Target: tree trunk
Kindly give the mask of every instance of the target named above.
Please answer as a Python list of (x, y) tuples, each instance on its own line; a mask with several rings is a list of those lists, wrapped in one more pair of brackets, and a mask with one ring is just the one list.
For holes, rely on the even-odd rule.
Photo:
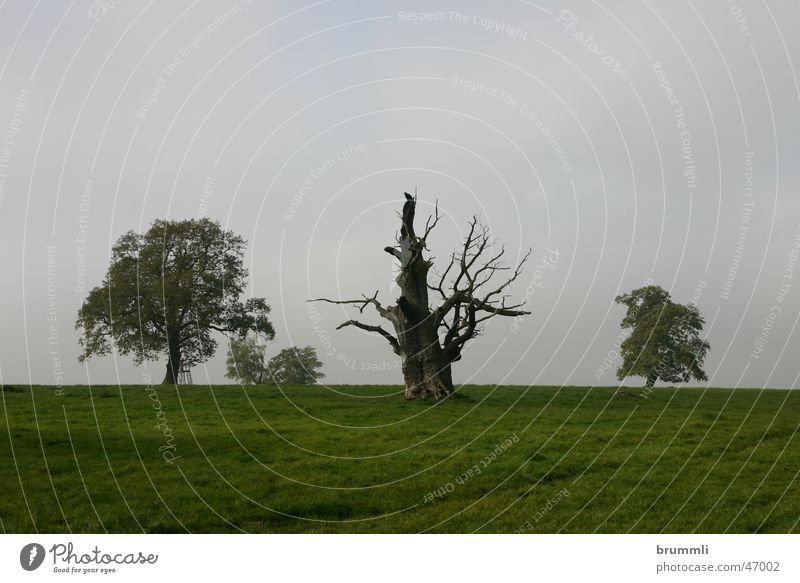
[(450, 370), (450, 364), (441, 346), (435, 320), (428, 303), (428, 272), (431, 265), (422, 255), (421, 242), (414, 236), (413, 225), (406, 225), (406, 238), (401, 241), (401, 246), (405, 251), (402, 270), (397, 279), (403, 295), (399, 299), (395, 325), (400, 349), (405, 385), (404, 395), (406, 399), (428, 398), (438, 400), (449, 396), (454, 392)]
[(415, 324), (405, 322), (409, 327), (397, 335), (401, 349), (402, 364), (405, 386), (404, 394), (406, 399), (428, 398), (438, 400), (450, 396), (453, 392), (450, 364), (441, 348), (438, 336), (435, 330), (432, 316), (428, 315), (423, 321)]
[(176, 385), (177, 383), (181, 360), (181, 355), (179, 347), (173, 346), (169, 346), (168, 361), (166, 367), (166, 373), (162, 383), (164, 385)]

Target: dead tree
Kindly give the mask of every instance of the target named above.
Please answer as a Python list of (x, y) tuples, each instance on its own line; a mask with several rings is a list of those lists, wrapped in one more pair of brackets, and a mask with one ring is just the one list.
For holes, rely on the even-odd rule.
[[(430, 274), (433, 282), (428, 278), (434, 264), (423, 256), (428, 237), (441, 217), (437, 206), (434, 214), (427, 219), (423, 235), (417, 235), (414, 228), (416, 198), (405, 192), (406, 200), (402, 211), (400, 235), (396, 240), (397, 245), (383, 248), (400, 262), (401, 270), (396, 280), (401, 290), (401, 295), (394, 305), (385, 307), (377, 300), (378, 293), (353, 300), (336, 300), (321, 298), (312, 301), (357, 305), (361, 314), (371, 305), (380, 316), (392, 324), (394, 335), (381, 326), (349, 320), (339, 325), (337, 329), (352, 326), (383, 336), (401, 359), (406, 399), (429, 398), (437, 400), (450, 396), (453, 392), (451, 365), (460, 359), (466, 343), (478, 335), (484, 322), (496, 316), (517, 317), (531, 313), (521, 309), (526, 301), (507, 306), (507, 289), (518, 277), (530, 254), (526, 254), (513, 271), (503, 263), (505, 248), (493, 249), (488, 228), (474, 217), (470, 220), (468, 233), (459, 250), (451, 253), (448, 265), (440, 274)], [(499, 283), (490, 281), (501, 271), (509, 271), (508, 277)], [(434, 293), (440, 301), (438, 307), (430, 308), (429, 291)]]

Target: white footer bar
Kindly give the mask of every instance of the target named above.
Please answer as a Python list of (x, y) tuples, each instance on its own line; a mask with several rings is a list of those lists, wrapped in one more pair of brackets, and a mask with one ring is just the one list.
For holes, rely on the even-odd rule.
[(796, 535), (5, 535), (0, 537), (0, 581), (173, 581), (245, 581), (402, 582), (450, 581), (454, 582), (489, 581), (611, 581), (615, 583), (651, 581), (728, 581), (769, 582), (800, 581), (800, 536)]

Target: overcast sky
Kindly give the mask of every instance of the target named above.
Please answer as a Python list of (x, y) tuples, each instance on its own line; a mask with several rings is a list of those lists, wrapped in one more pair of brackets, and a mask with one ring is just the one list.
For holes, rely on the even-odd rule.
[[(429, 242), (433, 258), (444, 258), (458, 244), (470, 215), (478, 215), (507, 247), (511, 261), (532, 246), (531, 263), (511, 294), (526, 299), (533, 314), (513, 328), (511, 319), (494, 319), (454, 370), (456, 383), (613, 385), (622, 308), (613, 303), (614, 296), (651, 281), (669, 289), (675, 301), (698, 303), (712, 348), (706, 364), (711, 386), (794, 387), (798, 381), (800, 275), (794, 242), (800, 235), (800, 93), (794, 64), (800, 55), (798, 2), (493, 2), (209, 2), (37, 2), (10, 0), (0, 3), (0, 246), (2, 273), (0, 377), (4, 383), (138, 383), (145, 371), (161, 378), (164, 360), (136, 368), (129, 357), (100, 357), (79, 365), (75, 314), (88, 290), (102, 281), (113, 241), (127, 230), (146, 230), (152, 219), (209, 216), (248, 239), (249, 294), (267, 298), (277, 334), (269, 355), (290, 344), (317, 346), (329, 383), (401, 383), (400, 367), (386, 342), (354, 328), (334, 329), (352, 315), (341, 306), (305, 304), (305, 299), (320, 296), (351, 298), (377, 290), (386, 303), (396, 298), (391, 257), (381, 250), (394, 241), (403, 191), (419, 191), (418, 216), (430, 211), (436, 198), (445, 217)], [(224, 382), (224, 350), (193, 373), (195, 382)]]

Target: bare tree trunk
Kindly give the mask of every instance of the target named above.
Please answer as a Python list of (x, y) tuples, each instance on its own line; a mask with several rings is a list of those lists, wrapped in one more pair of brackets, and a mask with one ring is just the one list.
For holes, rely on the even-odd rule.
[[(453, 387), (450, 371), (450, 365), (445, 356), (436, 327), (437, 323), (429, 305), (428, 290), (428, 271), (432, 265), (421, 255), (425, 242), (414, 235), (413, 222), (409, 222), (408, 212), (404, 211), (403, 233), (406, 237), (400, 240), (402, 270), (396, 281), (403, 292), (397, 304), (395, 327), (402, 357), (406, 399), (429, 398), (437, 400), (451, 396)], [(406, 203), (413, 207), (414, 200)], [(413, 221), (413, 213), (409, 220)]]
[(170, 345), (168, 355), (168, 361), (166, 367), (166, 373), (162, 383), (164, 385), (173, 385), (177, 384), (179, 369), (180, 371), (181, 355), (179, 347)]
[(404, 394), (406, 399), (429, 398), (437, 400), (447, 397), (453, 393), (453, 387), (449, 363), (440, 345), (439, 337), (436, 333), (432, 316), (428, 315), (423, 321), (415, 323), (406, 321), (402, 324), (408, 327), (398, 332), (398, 339), (401, 349), (402, 368), (404, 377), (405, 387)]

